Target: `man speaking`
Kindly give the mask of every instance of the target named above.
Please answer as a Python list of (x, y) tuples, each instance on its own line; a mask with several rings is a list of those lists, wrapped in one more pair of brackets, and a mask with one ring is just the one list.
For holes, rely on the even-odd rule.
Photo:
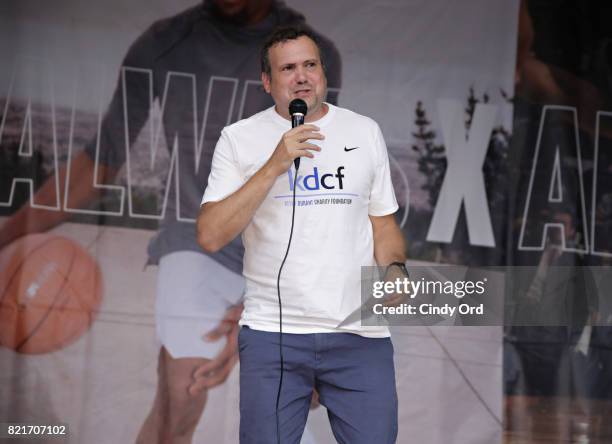
[[(360, 305), (360, 266), (388, 266), (388, 273), (402, 273), (405, 259), (405, 242), (392, 214), (398, 209), (393, 190), (386, 147), (379, 126), (371, 119), (324, 102), (327, 91), (325, 68), (315, 36), (305, 29), (283, 28), (270, 35), (261, 53), (263, 87), (275, 101), (275, 106), (225, 128), (216, 146), (211, 171), (197, 223), (199, 244), (207, 251), (217, 251), (241, 233), (245, 249), (244, 268), (246, 291), (239, 338), (240, 362), (240, 443), (299, 443), (307, 418), (312, 390), (318, 390), (320, 402), (327, 408), (333, 433), (340, 443), (394, 443), (397, 435), (397, 405), (392, 346), (387, 327), (363, 326), (358, 322), (337, 326)], [(289, 103), (300, 98), (308, 105), (304, 124), (291, 129)], [(279, 273), (289, 242), (292, 227), (291, 245), (279, 279)], [(293, 163), (301, 157), (298, 170)], [(282, 318), (278, 310), (282, 298)]]

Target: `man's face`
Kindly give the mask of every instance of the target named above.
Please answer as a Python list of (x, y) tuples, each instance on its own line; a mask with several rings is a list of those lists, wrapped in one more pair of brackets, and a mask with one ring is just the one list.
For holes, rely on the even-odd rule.
[(271, 75), (262, 72), (262, 79), (265, 90), (273, 97), (278, 113), (289, 119), (288, 109), (289, 103), (294, 99), (299, 98), (305, 101), (308, 106), (308, 113), (307, 118), (311, 121), (316, 120), (324, 115), (326, 111), (323, 107), (323, 103), (327, 90), (327, 83), (317, 46), (309, 37), (302, 36), (297, 39), (279, 43), (269, 48), (268, 53), (271, 69)]
[(214, 0), (214, 3), (217, 9), (223, 16), (230, 17), (235, 16), (243, 12), (249, 4), (249, 0)]
[(224, 19), (239, 25), (247, 25), (256, 23), (263, 19), (269, 12), (271, 4), (271, 0), (213, 0), (214, 11)]

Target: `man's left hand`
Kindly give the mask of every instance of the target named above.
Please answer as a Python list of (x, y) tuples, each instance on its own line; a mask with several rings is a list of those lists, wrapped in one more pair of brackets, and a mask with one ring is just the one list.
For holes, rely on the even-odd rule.
[[(409, 299), (409, 294), (402, 292), (397, 292), (385, 296), (382, 302), (384, 306), (398, 306), (405, 302)], [(394, 266), (390, 266), (387, 270), (385, 274), (384, 280), (388, 282), (395, 282), (398, 278), (403, 281), (403, 280), (409, 278), (400, 267)]]
[(194, 395), (198, 394), (203, 390), (209, 389), (221, 384), (226, 380), (234, 366), (238, 361), (238, 333), (240, 328), (238, 324), (243, 308), (242, 303), (229, 308), (226, 312), (224, 317), (217, 327), (205, 335), (203, 339), (207, 341), (216, 341), (225, 336), (227, 341), (223, 349), (219, 352), (215, 358), (197, 368), (192, 376), (194, 380), (189, 387), (189, 394)]

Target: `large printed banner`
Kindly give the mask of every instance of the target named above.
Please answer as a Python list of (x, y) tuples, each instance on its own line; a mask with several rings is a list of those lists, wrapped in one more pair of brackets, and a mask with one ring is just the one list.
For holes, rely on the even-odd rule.
[[(612, 15), (609, 4), (569, 4), (531, 0), (521, 3), (519, 15), (516, 80), (512, 137), (508, 159), (508, 187), (506, 263), (518, 269), (527, 266), (534, 267), (526, 280), (516, 279), (515, 285), (526, 289), (505, 302), (507, 325), (504, 338), (504, 383), (507, 435), (522, 440), (552, 439), (556, 441), (610, 440), (610, 427), (599, 419), (607, 416), (612, 395), (609, 370), (611, 363), (610, 259), (612, 251), (610, 228), (611, 166), (608, 146), (610, 142), (610, 47), (612, 35), (606, 23)], [(530, 327), (517, 327), (520, 318), (534, 320)], [(560, 323), (552, 320), (558, 313), (565, 319)]]
[[(473, 0), (458, 2), (413, 0), (273, 2), (269, 14), (256, 14), (267, 2), (245, 1), (248, 10), (222, 0), (162, 1), (25, 0), (2, 2), (0, 10), (0, 422), (66, 425), (66, 435), (47, 438), (79, 443), (154, 442), (182, 437), (195, 442), (238, 443), (238, 367), (234, 342), (242, 292), (242, 245), (239, 238), (217, 254), (203, 255), (195, 240), (195, 221), (221, 128), (272, 105), (260, 81), (259, 48), (274, 26), (306, 23), (319, 35), (329, 86), (328, 100), (378, 121), (389, 150), (392, 177), (400, 209), (397, 213), (412, 265), (531, 266), (530, 303), (557, 287), (546, 271), (555, 266), (608, 265), (612, 252), (610, 232), (610, 112), (610, 38), (604, 19), (612, 17), (605, 7), (549, 7), (538, 1)], [(578, 297), (594, 286), (604, 296), (608, 274), (585, 274), (562, 302), (581, 317), (569, 327), (393, 327), (400, 424), (398, 443), (489, 443), (501, 441), (505, 392), (507, 427), (518, 430), (527, 406), (547, 406), (549, 397), (609, 398), (609, 332), (604, 328), (612, 319), (606, 297)], [(314, 401), (302, 443), (335, 443), (324, 408)], [(196, 374), (218, 384), (208, 391), (194, 385)], [(211, 370), (206, 365), (210, 359), (224, 364)]]

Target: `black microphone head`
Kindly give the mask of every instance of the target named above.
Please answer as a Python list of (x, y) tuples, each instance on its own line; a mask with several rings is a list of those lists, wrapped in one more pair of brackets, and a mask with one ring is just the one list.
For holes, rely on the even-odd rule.
[(306, 116), (308, 108), (306, 102), (303, 100), (298, 98), (293, 100), (292, 100), (289, 105), (289, 113), (292, 117), (295, 114), (301, 114), (305, 116)]

